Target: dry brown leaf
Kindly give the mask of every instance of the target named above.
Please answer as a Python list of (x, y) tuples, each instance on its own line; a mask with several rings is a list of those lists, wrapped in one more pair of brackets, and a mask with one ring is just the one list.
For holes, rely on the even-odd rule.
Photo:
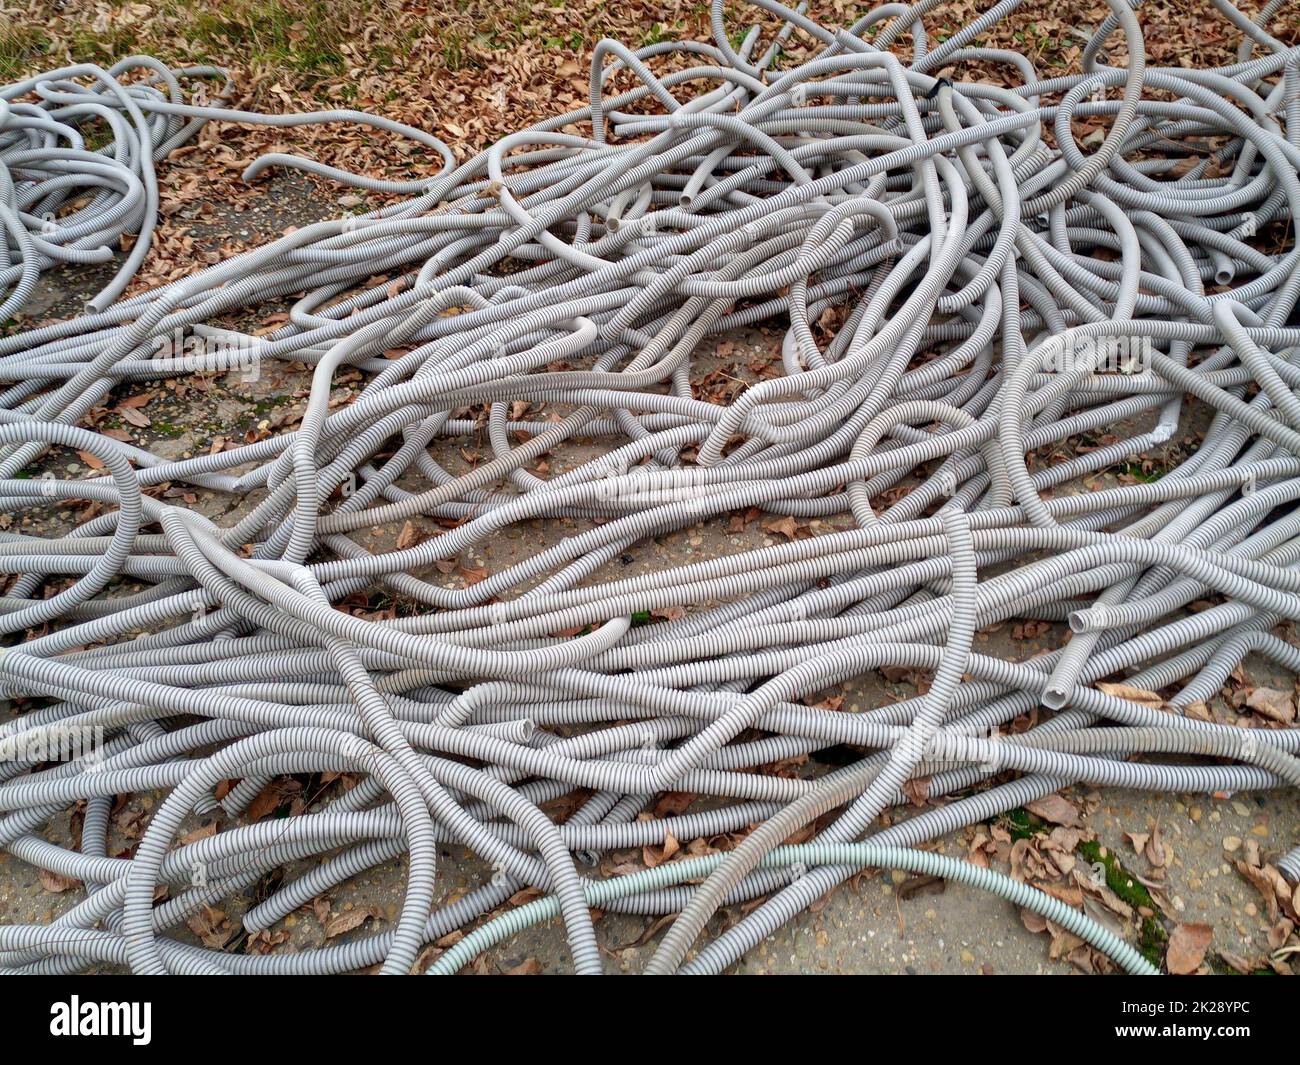
[(1166, 957), (1166, 964), (1170, 973), (1183, 975), (1195, 973), (1200, 966), (1213, 937), (1213, 928), (1207, 924), (1178, 924), (1170, 935)]
[(677, 839), (670, 833), (666, 833), (662, 847), (642, 846), (642, 856), (643, 862), (647, 868), (653, 868), (670, 858), (680, 850), (680, 845)]
[(232, 936), (233, 931), (229, 926), (224, 912), (209, 906), (204, 906), (199, 912), (188, 918), (186, 923), (192, 932), (209, 948), (218, 949), (224, 946)]
[(654, 817), (660, 819), (669, 816), (679, 816), (685, 812), (698, 796), (694, 792), (673, 791), (664, 793), (657, 801), (654, 810)]
[(201, 827), (181, 837), (181, 842), (185, 844), (189, 844), (215, 835), (218, 827), (215, 821), (207, 825)]
[(1096, 682), (1096, 688), (1106, 694), (1159, 709), (1165, 706), (1165, 700), (1156, 693), (1123, 683)]
[(924, 806), (929, 796), (930, 777), (923, 778), (912, 778), (906, 781), (899, 788), (914, 806)]
[(329, 939), (357, 929), (369, 918), (382, 919), (382, 911), (375, 907), (369, 908), (358, 908), (333, 914), (325, 924), (325, 938)]
[(1125, 924), (1114, 911), (1104, 905), (1091, 896), (1082, 896), (1082, 908), (1091, 918), (1120, 938), (1124, 938)]
[(1103, 879), (1094, 877), (1092, 870), (1087, 868), (1081, 863), (1072, 872), (1072, 878), (1083, 892), (1100, 900), (1102, 904), (1127, 920), (1133, 916), (1133, 908), (1109, 887)]
[(409, 520), (404, 523), (395, 543), (396, 550), (404, 550), (417, 545), (424, 539), (423, 533)]
[(1025, 804), (1025, 809), (1039, 818), (1052, 823), (1069, 827), (1077, 825), (1080, 819), (1080, 811), (1075, 805), (1059, 794), (1052, 794)]
[(62, 893), (74, 888), (82, 886), (82, 881), (43, 869), (38, 869), (38, 880), (45, 890), (56, 893)]
[(653, 607), (649, 612), (651, 616), (660, 618), (665, 620), (674, 621), (684, 617), (686, 612), (684, 606)]
[(255, 821), (271, 813), (279, 807), (282, 798), (282, 794), (274, 781), (264, 787), (249, 804), (246, 810), (246, 818)]
[(771, 532), (783, 535), (792, 540), (795, 539), (798, 527), (795, 520), (791, 515), (763, 523), (764, 528)]
[(1125, 838), (1129, 841), (1133, 848), (1136, 855), (1142, 855), (1145, 850), (1147, 842), (1150, 837), (1150, 833), (1124, 832)]
[(1165, 867), (1168, 858), (1167, 849), (1162, 840), (1159, 822), (1157, 821), (1150, 836), (1145, 848), (1145, 854), (1149, 862), (1156, 867)]
[(1049, 957), (1055, 960), (1067, 956), (1085, 943), (1081, 938), (1049, 921), (1047, 926), (1052, 938), (1051, 945), (1049, 949)]
[(1242, 860), (1236, 860), (1234, 864), (1240, 874), (1257, 889), (1264, 901), (1270, 923), (1277, 919), (1280, 907), (1273, 881), (1262, 868), (1253, 866)]
[(1295, 721), (1296, 710), (1294, 700), (1288, 692), (1264, 687), (1259, 687), (1252, 690), (1246, 699), (1246, 706), (1267, 719), (1285, 724)]
[(1034, 884), (1042, 891), (1076, 909), (1085, 906), (1085, 896), (1076, 883), (1060, 883), (1049, 881), (1041, 881)]
[(1252, 959), (1242, 955), (1226, 951), (1219, 951), (1219, 957), (1231, 968), (1242, 974), (1249, 973), (1263, 965), (1263, 960), (1257, 957)]
[(1296, 927), (1295, 923), (1287, 918), (1281, 918), (1270, 927), (1267, 934), (1270, 950), (1277, 951), (1285, 945), (1290, 938)]
[(269, 929), (261, 929), (249, 936), (247, 943), (248, 951), (255, 954), (269, 954), (274, 947), (281, 945), (289, 940), (290, 934), (287, 930), (281, 929), (273, 932)]

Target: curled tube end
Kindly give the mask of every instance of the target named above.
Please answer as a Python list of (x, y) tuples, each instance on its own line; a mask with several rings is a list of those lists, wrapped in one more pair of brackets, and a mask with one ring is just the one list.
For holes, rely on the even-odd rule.
[(1088, 633), (1102, 630), (1109, 627), (1107, 614), (1102, 606), (1094, 606), (1088, 609), (1072, 611), (1068, 614), (1068, 623), (1072, 632), (1079, 634)]
[(1055, 710), (1061, 710), (1067, 705), (1068, 693), (1063, 686), (1053, 685), (1046, 688), (1040, 699), (1041, 704), (1048, 709)]

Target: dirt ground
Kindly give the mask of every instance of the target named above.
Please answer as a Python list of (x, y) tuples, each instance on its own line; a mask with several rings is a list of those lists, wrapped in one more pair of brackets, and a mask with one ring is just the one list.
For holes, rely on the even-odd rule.
[[(1035, 871), (1163, 960), (1169, 934), (1210, 926), (1203, 972), (1287, 970), (1294, 950), (1275, 910), (1244, 874), (1292, 846), (1300, 834), (1300, 794), (1154, 795), (1080, 787), (1065, 794), (1066, 802), (1036, 813), (1020, 811), (942, 838), (935, 846), (943, 853), (986, 861), (995, 868)], [(970, 889), (896, 874), (869, 871), (833, 893), (742, 960), (735, 970), (746, 973), (1074, 973), (1098, 968), (1098, 958), (1059, 930), (1022, 920), (1014, 906)], [(158, 452), (185, 457), (292, 426), (303, 409), (307, 374), (277, 364), (252, 381), (234, 375), (190, 379), (183, 387), (149, 386), (148, 426), (126, 426)], [(397, 915), (405, 874), (400, 861), (386, 864), (288, 916), (268, 932), (246, 941), (238, 917), (269, 885), (189, 924), (195, 939), (237, 950), (290, 951), (369, 934)], [(347, 208), (341, 193), (283, 175), (234, 209), (206, 203), (189, 223), (198, 249), (216, 247), (230, 234), (252, 243)], [(699, 560), (781, 539), (762, 516), (740, 524), (709, 523), (658, 538), (618, 565), (621, 576), (656, 566)], [(81, 898), (83, 890), (0, 854), (0, 923), (47, 922)], [(472, 971), (565, 972), (569, 961), (558, 921), (516, 937), (474, 961)], [(646, 961), (661, 925), (649, 919), (612, 916), (598, 923), (610, 971), (636, 972)], [(717, 341), (700, 365), (744, 378), (778, 355), (779, 336), (753, 330)], [(563, 521), (517, 527), (461, 567), (497, 569), (566, 533)], [(29, 316), (39, 319), (64, 315), (95, 287), (97, 270), (47, 274)], [(836, 690), (846, 712), (893, 701), (910, 693), (906, 683), (873, 673)], [(980, 637), (991, 654), (1024, 658), (1052, 642), (1052, 633), (1008, 624)], [(488, 873), (476, 860), (450, 847), (441, 866), (443, 898), (456, 898)], [(111, 850), (128, 847), (157, 796), (138, 796), (116, 812)], [(223, 522), (247, 505), (186, 486), (187, 503)], [(1297, 679), (1251, 657), (1243, 667), (1248, 684), (1294, 691)], [(377, 527), (357, 536), (370, 546), (392, 546), (403, 529)], [(78, 518), (71, 510), (52, 513), (40, 532), (70, 528)], [(56, 459), (61, 477), (89, 473), (62, 453)], [(67, 842), (75, 829), (64, 816), (50, 836)], [(560, 453), (548, 459), (555, 471), (581, 455)], [(1088, 887), (1088, 871), (1105, 873), (1106, 889)], [(712, 932), (740, 917), (735, 909), (718, 916)], [(268, 306), (257, 313), (264, 324), (277, 309)], [(648, 857), (627, 851), (630, 862)]]

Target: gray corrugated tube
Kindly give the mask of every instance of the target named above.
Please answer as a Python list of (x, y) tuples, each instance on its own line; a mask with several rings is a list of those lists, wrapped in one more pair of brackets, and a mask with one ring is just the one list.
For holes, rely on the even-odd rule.
[[(1236, 8), (1214, 0), (1237, 61), (1214, 69), (1149, 66), (1136, 5), (1117, 0), (1082, 52), (1082, 73), (1043, 77), (1027, 56), (976, 44), (1020, 0), (1004, 0), (938, 44), (925, 33), (935, 1), (886, 5), (837, 30), (772, 0), (754, 0), (759, 24), (738, 37), (714, 0), (712, 42), (595, 47), (588, 106), (511, 134), (464, 162), (430, 134), (355, 111), (272, 116), (230, 110), (225, 73), (131, 56), (113, 67), (71, 66), (0, 89), (0, 320), (20, 313), (49, 267), (110, 261), (123, 230), (140, 235), (107, 286), (66, 322), (9, 325), (0, 339), (0, 497), (14, 519), (0, 534), (0, 684), (18, 708), (0, 726), (0, 845), (21, 862), (84, 882), (85, 893), (49, 925), (0, 925), (0, 966), (13, 973), (67, 972), (107, 963), (145, 973), (451, 972), (531, 924), (559, 917), (576, 972), (601, 972), (602, 912), (674, 916), (646, 968), (656, 974), (720, 972), (855, 872), (871, 867), (915, 870), (973, 885), (1046, 915), (1135, 973), (1157, 970), (1111, 930), (1041, 891), (921, 846), (1075, 783), (1186, 793), (1300, 788), (1300, 728), (1206, 712), (1247, 654), (1294, 673), (1300, 661), (1287, 624), (1300, 618), (1300, 54)], [(131, 290), (159, 206), (154, 169), (207, 122), (352, 122), (417, 141), (440, 169), (417, 181), (379, 181), (282, 154), (257, 160), (385, 195), (383, 208), (314, 224), (159, 288)], [(314, 368), (299, 427), (212, 454), (173, 458), (89, 427), (115, 388), (138, 381), (262, 368), (277, 362)], [(200, 947), (184, 933), (187, 918), (284, 872), (242, 915), (249, 933), (398, 857), (406, 872), (402, 906), (375, 932), (287, 954)], [(750, 325), (785, 330), (778, 364), (724, 402), (696, 393), (692, 360), (719, 335)], [(734, 538), (723, 555), (669, 565), (655, 538), (752, 510), (807, 521), (810, 533), (776, 543)], [(915, 697), (836, 713), (815, 699), (842, 682), (891, 667), (929, 678)], [(616, 850), (724, 835), (735, 848), (616, 877), (597, 868)], [(278, 777), (317, 774), (338, 778), (287, 819), (251, 820), (249, 803)], [(1022, 661), (992, 655), (980, 634), (1011, 619), (1044, 620), (1055, 647)], [(130, 855), (109, 851), (112, 803), (162, 791)], [(445, 579), (438, 566), (510, 541), (517, 549), (482, 580)], [(95, 515), (65, 534), (37, 535), (27, 518), (88, 499)], [(287, 321), (257, 338), (222, 325), (271, 300), (288, 307)], [(364, 534), (414, 518), (431, 527), (422, 543), (379, 551)], [(205, 488), (238, 502), (217, 522), (160, 486)], [(343, 601), (377, 592), (401, 609), (359, 617)], [(485, 453), (471, 468), (447, 468), (445, 454), (471, 437)], [(650, 813), (665, 791), (698, 798), (675, 816)], [(745, 915), (708, 939), (718, 908), (743, 901)], [(73, 845), (48, 830), (76, 808), (83, 820)], [(67, 448), (95, 458), (82, 477), (53, 461)], [(1300, 850), (1283, 847), (1275, 866), (1300, 880)], [(456, 931), (468, 934), (428, 966), (430, 944)], [(472, 890), (447, 902), (446, 861)], [(935, 803), (918, 811), (905, 797), (919, 779)], [(1115, 477), (1145, 461), (1158, 478)], [(364, 383), (337, 403), (343, 374)], [(543, 520), (563, 536), (522, 534)], [(524, 887), (541, 897), (502, 909)], [(1076, 143), (1079, 122), (1105, 131)]]

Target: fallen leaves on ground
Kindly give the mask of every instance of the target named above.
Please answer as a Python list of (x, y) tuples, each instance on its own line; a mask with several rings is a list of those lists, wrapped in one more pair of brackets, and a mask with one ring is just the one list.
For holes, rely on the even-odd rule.
[(1044, 820), (1067, 827), (1073, 827), (1079, 823), (1080, 813), (1079, 808), (1058, 793), (1055, 793), (1025, 804), (1025, 809)]
[(330, 939), (357, 929), (371, 918), (378, 920), (383, 919), (383, 913), (378, 907), (358, 908), (332, 914), (326, 922), (324, 930), (326, 939)]
[(1294, 699), (1290, 693), (1266, 687), (1258, 687), (1251, 690), (1245, 701), (1246, 706), (1268, 720), (1284, 724), (1290, 724), (1295, 720), (1296, 710)]
[(74, 888), (81, 887), (82, 881), (43, 869), (38, 869), (38, 879), (45, 890), (56, 893), (62, 893)]
[(1185, 975), (1194, 973), (1199, 969), (1213, 937), (1212, 925), (1204, 924), (1177, 924), (1170, 935), (1166, 959), (1167, 968), (1171, 974)]

